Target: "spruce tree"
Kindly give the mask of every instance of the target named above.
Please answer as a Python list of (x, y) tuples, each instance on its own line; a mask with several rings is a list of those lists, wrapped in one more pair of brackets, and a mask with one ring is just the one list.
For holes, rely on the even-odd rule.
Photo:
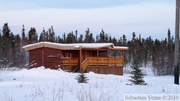
[(38, 41), (38, 35), (35, 28), (33, 27), (32, 26), (28, 33), (29, 43), (30, 44), (39, 42)]
[(85, 35), (84, 42), (86, 43), (90, 43), (90, 32), (89, 28), (85, 31)]
[(52, 25), (50, 29), (49, 27), (49, 42), (55, 42), (55, 33)]
[(21, 34), (22, 38), (20, 39), (22, 39), (21, 46), (23, 46), (27, 44), (27, 40), (25, 34), (25, 29), (23, 24), (22, 27), (22, 33)]
[(3, 60), (2, 59), (3, 63), (2, 62), (4, 68), (5, 67), (10, 67), (8, 66), (9, 64), (7, 63), (12, 62), (8, 60), (10, 60), (12, 51), (11, 52), (12, 48), (11, 50), (12, 46), (11, 48), (12, 42), (11, 38), (12, 39), (11, 35), (12, 37), (12, 34), (8, 25), (8, 23), (5, 23), (2, 30), (1, 44), (2, 52), (1, 57)]
[(78, 42), (81, 43), (83, 43), (83, 35), (81, 33), (79, 39), (78, 37)]
[[(135, 49), (134, 52), (134, 54), (131, 66), (132, 70), (130, 73), (131, 73), (130, 79), (131, 78), (129, 81), (131, 81), (132, 84), (137, 85), (145, 85), (146, 84), (144, 80), (143, 79), (145, 75), (145, 74), (142, 73), (141, 64), (142, 60), (141, 62), (141, 54), (140, 49)], [(136, 48), (138, 48), (137, 46)]]
[(43, 30), (39, 37), (39, 42), (48, 41), (48, 38), (46, 38), (46, 33), (44, 27)]
[(77, 76), (76, 80), (79, 82), (77, 83), (87, 83), (88, 79), (84, 74), (85, 73), (81, 73)]

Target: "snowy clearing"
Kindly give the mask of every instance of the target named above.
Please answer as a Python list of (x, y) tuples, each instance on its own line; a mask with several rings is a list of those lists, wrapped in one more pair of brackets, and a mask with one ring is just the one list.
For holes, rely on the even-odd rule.
[(44, 67), (41, 67), (32, 69), (28, 70), (26, 69), (18, 70), (14, 71), (0, 70), (0, 101), (123, 101), (124, 94), (180, 94), (180, 86), (178, 85), (174, 85), (174, 77), (172, 76), (155, 76), (151, 75), (151, 73), (144, 77), (145, 80), (148, 85), (139, 86), (131, 85), (126, 85), (131, 83), (127, 80), (129, 79), (129, 74), (124, 74), (124, 76), (96, 74), (91, 72), (85, 74), (88, 78), (89, 80), (87, 84), (79, 84), (75, 78), (78, 76), (78, 73), (68, 73), (61, 70), (56, 70), (44, 69)]

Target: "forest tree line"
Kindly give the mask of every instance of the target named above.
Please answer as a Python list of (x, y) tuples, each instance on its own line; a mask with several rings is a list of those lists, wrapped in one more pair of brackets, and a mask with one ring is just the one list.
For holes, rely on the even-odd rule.
[(8, 25), (8, 23), (4, 23), (4, 24), (1, 31), (0, 29), (0, 68), (18, 67), (21, 68), (28, 67), (28, 66), (25, 60), (25, 53), (23, 49), (22, 50), (22, 46), (29, 44), (45, 41), (60, 43), (114, 43), (114, 45), (119, 46), (125, 46), (129, 47), (129, 49), (126, 53), (125, 58), (126, 56), (126, 65), (131, 65), (131, 63), (135, 55), (136, 51), (140, 51), (141, 58), (137, 61), (140, 61), (141, 65), (145, 67), (150, 64), (153, 68), (154, 73), (157, 75), (169, 75), (173, 74), (174, 54), (174, 39), (169, 28), (167, 31), (167, 38), (166, 38), (162, 40), (157, 39), (153, 40), (150, 36), (147, 38), (141, 38), (141, 34), (137, 35), (134, 31), (132, 34), (132, 39), (127, 40), (125, 35), (119, 38), (115, 37), (113, 37), (105, 32), (103, 29), (94, 37), (89, 28), (86, 29), (84, 34), (79, 34), (77, 30), (66, 33), (61, 34), (61, 36), (56, 36), (52, 25), (48, 30), (42, 28), (42, 32), (38, 34), (36, 30), (36, 28), (31, 27), (27, 32), (25, 29), (23, 24), (22, 28), (22, 32), (19, 34), (14, 34), (10, 29)]

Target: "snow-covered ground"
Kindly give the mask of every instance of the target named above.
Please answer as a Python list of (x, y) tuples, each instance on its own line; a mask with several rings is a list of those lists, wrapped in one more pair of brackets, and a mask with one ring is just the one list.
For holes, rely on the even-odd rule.
[(108, 75), (96, 74), (91, 72), (85, 74), (89, 80), (87, 84), (79, 84), (76, 79), (79, 73), (68, 73), (61, 70), (55, 70), (45, 69), (42, 67), (28, 70), (26, 69), (18, 70), (14, 71), (0, 70), (0, 101), (123, 101), (124, 94), (180, 94), (180, 85), (174, 85), (174, 80), (173, 76), (153, 76), (150, 69), (146, 69), (146, 75), (144, 79), (148, 85), (139, 86), (131, 85), (126, 85), (131, 83), (127, 80), (130, 79), (129, 74), (125, 74), (122, 76), (112, 75)]

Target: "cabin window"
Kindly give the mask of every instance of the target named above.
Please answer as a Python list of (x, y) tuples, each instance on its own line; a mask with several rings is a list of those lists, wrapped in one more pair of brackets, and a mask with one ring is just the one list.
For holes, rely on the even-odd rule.
[(110, 50), (109, 53), (109, 57), (115, 57), (115, 52), (112, 50)]
[(105, 57), (105, 54), (103, 53), (99, 53), (99, 57)]
[(118, 50), (110, 50), (109, 53), (109, 57), (122, 57), (122, 51)]
[(122, 57), (122, 51), (116, 51), (116, 57)]
[(67, 58), (71, 58), (71, 53), (66, 53), (65, 57)]
[(107, 56), (107, 52), (105, 51), (100, 51), (99, 53), (99, 57), (106, 57)]

